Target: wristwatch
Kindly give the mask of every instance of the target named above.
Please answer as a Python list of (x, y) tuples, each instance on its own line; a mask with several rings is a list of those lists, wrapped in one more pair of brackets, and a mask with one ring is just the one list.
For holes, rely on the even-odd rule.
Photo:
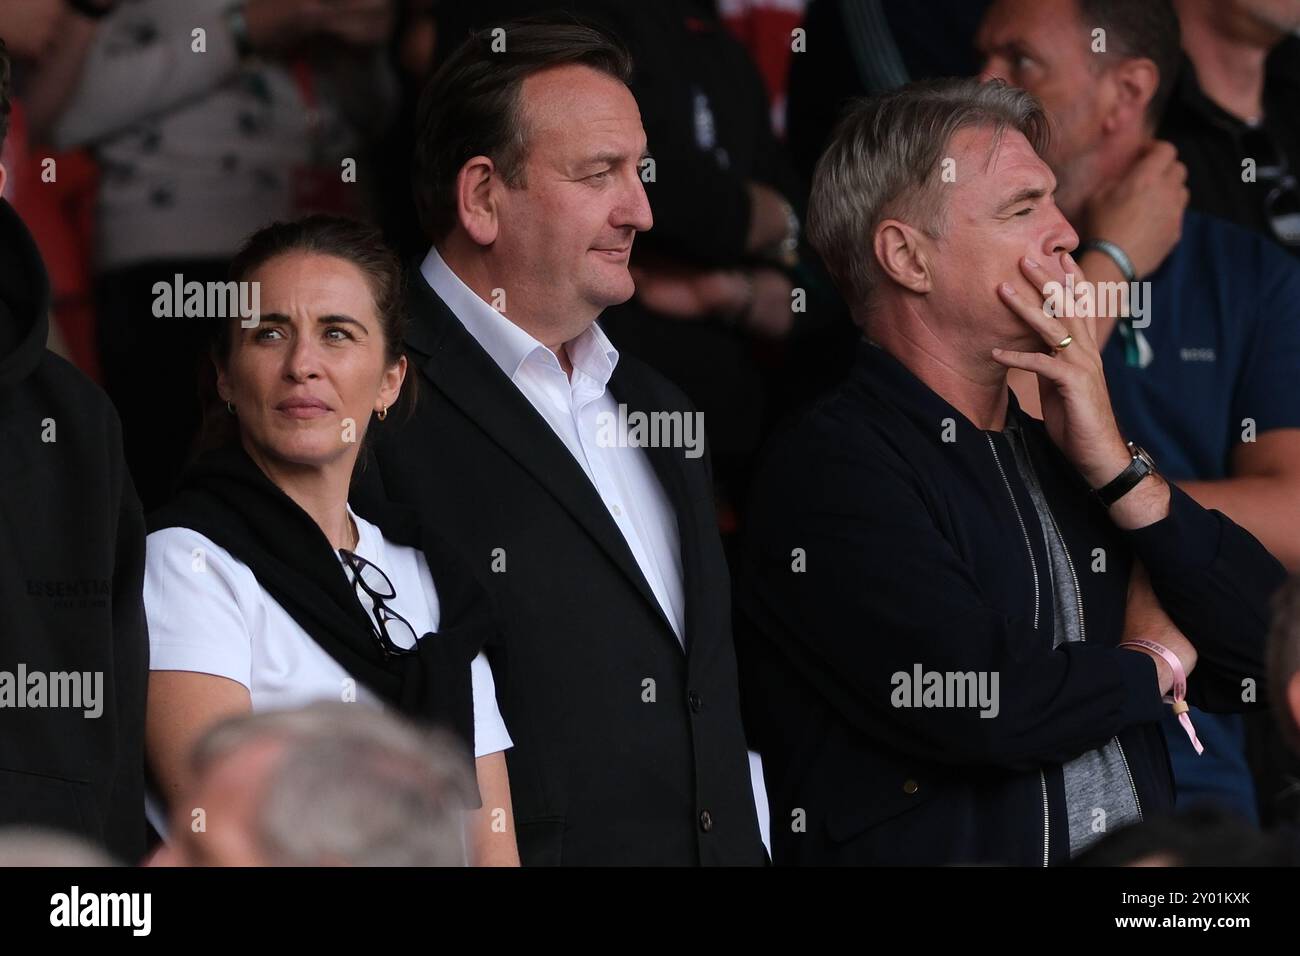
[(1114, 479), (1094, 492), (1104, 506), (1108, 508), (1131, 490), (1144, 478), (1155, 471), (1154, 460), (1144, 449), (1130, 441), (1126, 443), (1132, 458), (1128, 466)]

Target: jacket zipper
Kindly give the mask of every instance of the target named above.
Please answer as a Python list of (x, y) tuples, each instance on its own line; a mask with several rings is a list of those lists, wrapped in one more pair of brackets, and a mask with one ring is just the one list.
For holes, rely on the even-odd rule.
[(1050, 822), (1049, 815), (1047, 786), (1044, 772), (1040, 767), (1040, 777), (1042, 794), (1043, 816), (1043, 867), (1049, 867), (1049, 842)]
[[(1030, 540), (1024, 521), (1005, 471), (1002, 465), (991, 435), (984, 433), (1010, 499), (1020, 527), (1030, 561), (1034, 585), (1034, 611), (1033, 626), (1036, 631), (1039, 627), (1039, 578)], [(1050, 820), (1047, 787), (1044, 771), (1040, 767), (1040, 777), (1043, 812), (1043, 866), (1048, 868), (1050, 860)]]
[(1030, 562), (1034, 585), (1034, 611), (1033, 626), (1036, 631), (1039, 627), (1039, 578), (1029, 536), (1020, 511), (1005, 471), (1002, 465), (991, 436), (985, 433), (989, 446), (1013, 507), (1026, 547)]
[[(1073, 562), (1054, 517), (1049, 510), (1049, 517), (1053, 524), (1054, 529), (1062, 545), (1072, 577), (1076, 596), (1080, 627), (1080, 641), (1086, 641), (1086, 631), (1081, 590)], [(1121, 756), (1140, 821), (1143, 817), (1140, 800), (1122, 744), (1117, 735), (1112, 738), (1115, 742)]]
[(1113, 737), (1115, 741), (1122, 759), (1134, 798), (1136, 808), (1138, 813), (1139, 821), (1143, 820), (1143, 814), (1138, 794), (1125, 753), (1117, 735)]

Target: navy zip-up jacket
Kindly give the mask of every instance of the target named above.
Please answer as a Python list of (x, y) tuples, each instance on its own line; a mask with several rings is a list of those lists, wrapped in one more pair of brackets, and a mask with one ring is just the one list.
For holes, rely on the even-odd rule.
[[(1137, 532), (1120, 531), (1037, 421), (1021, 411), (1011, 395), (1008, 414), (1021, 422), (1039, 480), (1068, 550), (1080, 597), (1084, 639), (1053, 649), (1053, 601), (1044, 533), (1004, 433), (980, 430), (885, 351), (864, 341), (849, 379), (773, 442), (757, 480), (737, 595), (737, 644), (748, 733), (763, 756), (772, 816), (772, 851), (776, 864), (1063, 864), (1070, 848), (1061, 764), (1116, 737), (1142, 814), (1171, 810), (1174, 784), (1158, 721), (1164, 713), (1154, 663), (1147, 655), (1121, 648), (1131, 564), (1140, 559), (1165, 610), (1199, 651), (1187, 699), (1208, 711), (1239, 711), (1263, 704), (1268, 599), (1286, 576), (1281, 566), (1249, 533), (1172, 486), (1169, 516)], [(924, 673), (998, 675), (997, 715), (983, 718), (980, 706), (899, 706), (897, 674), (913, 675), (918, 664)]]

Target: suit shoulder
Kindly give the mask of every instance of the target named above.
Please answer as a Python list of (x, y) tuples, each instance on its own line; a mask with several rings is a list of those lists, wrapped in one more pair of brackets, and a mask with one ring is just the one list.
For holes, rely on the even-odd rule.
[(617, 373), (626, 381), (635, 383), (640, 390), (658, 406), (668, 410), (695, 411), (695, 405), (681, 388), (661, 373), (645, 362), (631, 355), (620, 353), (618, 360)]

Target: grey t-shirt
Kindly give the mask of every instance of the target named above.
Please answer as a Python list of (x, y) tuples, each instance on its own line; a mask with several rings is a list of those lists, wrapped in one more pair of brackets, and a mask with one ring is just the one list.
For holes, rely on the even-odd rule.
[[(1063, 771), (1071, 857), (1075, 856), (1107, 833), (1140, 820), (1141, 814), (1125, 758), (1117, 738), (1113, 737), (1100, 748), (1086, 752), (1063, 764)], [(1014, 419), (1009, 418), (1005, 432), (1014, 454), (1017, 468), (1028, 489), (1043, 530), (1049, 561), (1049, 576), (1054, 603), (1053, 648), (1065, 641), (1085, 640), (1085, 622), (1075, 574), (1062, 539), (1030, 460), (1022, 431)]]

